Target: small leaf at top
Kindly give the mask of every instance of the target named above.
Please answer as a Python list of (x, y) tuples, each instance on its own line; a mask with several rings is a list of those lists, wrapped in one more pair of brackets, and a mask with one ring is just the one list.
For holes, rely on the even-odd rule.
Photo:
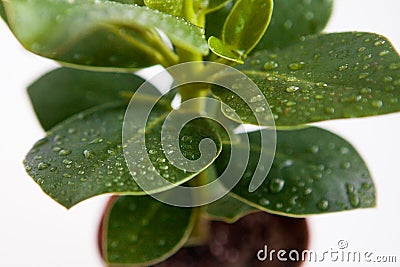
[(138, 5), (143, 6), (145, 5), (143, 0), (104, 0), (107, 1), (118, 2), (120, 3), (134, 5)]
[(199, 15), (199, 16), (209, 14), (207, 13), (213, 12), (219, 9), (220, 9), (229, 2), (234, 1), (232, 0), (215, 0), (209, 1), (211, 0), (193, 0), (193, 8), (195, 13)]
[(22, 0), (20, 1), (6, 1), (5, 5), (11, 29), (22, 44), (29, 50), (42, 56), (64, 62), (81, 65), (104, 67), (137, 68), (160, 64), (168, 66), (178, 61), (177, 55), (165, 45), (155, 29), (159, 29), (165, 33), (176, 46), (191, 51), (195, 51), (204, 55), (208, 54), (208, 46), (201, 29), (177, 18), (142, 6), (121, 4), (114, 2), (78, 0), (73, 1), (63, 0), (50, 0), (34, 1)]
[[(123, 152), (122, 139), (122, 128), (126, 105), (126, 103), (98, 106), (78, 114), (57, 125), (48, 132), (46, 137), (36, 143), (26, 157), (24, 164), (28, 173), (48, 195), (64, 206), (68, 208), (88, 198), (107, 193), (141, 195), (145, 194), (135, 181), (128, 169)], [(170, 112), (170, 107), (164, 105), (160, 102), (152, 111), (148, 119), (145, 131), (139, 132), (131, 138), (130, 143), (145, 138), (147, 152), (154, 168), (139, 172), (134, 174), (136, 178), (149, 180), (149, 185), (153, 181), (151, 177), (160, 174), (166, 180), (175, 185), (181, 184), (191, 179), (206, 167), (195, 172), (188, 171), (176, 167), (169, 162), (161, 142), (161, 131), (163, 123)], [(180, 148), (183, 155), (195, 159), (200, 158), (199, 143), (203, 138), (211, 138), (217, 146), (217, 157), (221, 150), (221, 142), (215, 126), (202, 118), (190, 122), (184, 126), (180, 134), (186, 138), (180, 138)], [(150, 193), (160, 192), (169, 189), (171, 185), (158, 185), (155, 180), (153, 187), (155, 191)], [(154, 101), (143, 96), (143, 101)]]
[(265, 32), (269, 24), (271, 18), (273, 7), (273, 0), (238, 0), (233, 7), (226, 19), (223, 29), (221, 38), (223, 43), (236, 49), (236, 51), (244, 55), (248, 54), (257, 44)]
[(282, 48), (290, 45), (298, 41), (300, 37), (321, 32), (324, 28), (329, 20), (333, 7), (333, 0), (278, 0), (274, 2), (274, 10), (270, 24), (266, 32), (255, 49), (255, 51), (265, 49)]
[(184, 3), (185, 0), (144, 0), (145, 5), (153, 9), (155, 9), (171, 15), (178, 16), (182, 17), (183, 13)]
[(221, 57), (237, 63), (243, 64), (244, 62), (242, 58), (242, 55), (238, 53), (231, 47), (222, 43), (222, 41), (216, 37), (212, 36), (208, 39), (208, 44), (211, 51), (215, 54)]
[[(267, 100), (275, 117), (276, 126), (291, 126), (313, 122), (333, 119), (370, 116), (400, 111), (400, 62), (398, 54), (387, 39), (379, 35), (368, 33), (348, 32), (311, 36), (304, 38), (296, 44), (281, 50), (269, 51), (260, 51), (249, 57), (244, 64), (236, 67), (256, 83)], [(219, 87), (214, 87), (213, 93), (238, 113), (246, 123), (257, 124), (255, 118), (251, 111), (240, 98), (230, 91)], [(260, 107), (261, 102), (256, 99), (249, 102), (256, 112), (264, 112), (267, 107)]]
[[(375, 188), (369, 172), (364, 162), (357, 152), (348, 142), (332, 133), (315, 127), (298, 130), (277, 132), (277, 146), (274, 161), (270, 171), (263, 184), (255, 192), (248, 192), (249, 184), (256, 167), (260, 168), (264, 165), (257, 166), (260, 150), (260, 143), (259, 132), (248, 133), (251, 145), (250, 150), (250, 158), (244, 175), (238, 184), (232, 191), (239, 199), (248, 204), (268, 212), (289, 216), (302, 217), (307, 215), (341, 211), (362, 208), (367, 208), (375, 206)], [(224, 171), (225, 166), (229, 159), (229, 155), (224, 148), (223, 152), (214, 164), (219, 174)]]
[(48, 130), (62, 121), (75, 114), (83, 111), (89, 108), (111, 102), (122, 101), (128, 102), (131, 97), (137, 89), (145, 80), (133, 74), (125, 73), (99, 72), (65, 68), (59, 68), (46, 74), (28, 87), (28, 93), (37, 116), (44, 129)]
[(196, 209), (175, 207), (160, 202), (148, 196), (126, 196), (119, 197), (112, 203), (107, 208), (101, 230), (102, 236), (102, 255), (108, 266), (120, 266), (124, 265), (135, 266), (147, 266), (155, 264), (164, 260), (172, 255), (183, 246), (192, 231), (197, 214)]

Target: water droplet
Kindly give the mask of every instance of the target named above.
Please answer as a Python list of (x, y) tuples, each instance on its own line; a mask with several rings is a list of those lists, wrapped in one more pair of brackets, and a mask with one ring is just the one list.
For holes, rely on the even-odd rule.
[(165, 245), (166, 244), (166, 240), (164, 239), (162, 239), (158, 241), (158, 246), (162, 246), (161, 247)]
[(168, 170), (169, 167), (166, 165), (162, 165), (158, 167), (160, 168), (158, 169), (164, 170)]
[(151, 156), (152, 155), (157, 154), (157, 151), (155, 150), (150, 149), (148, 152)]
[(88, 143), (92, 144), (96, 144), (101, 143), (105, 140), (101, 139), (103, 138), (97, 137), (95, 138), (91, 141)]
[(251, 96), (250, 103), (253, 103), (258, 102), (263, 100), (265, 98), (261, 95), (257, 95), (252, 97)]
[(308, 11), (305, 15), (305, 19), (310, 21), (311, 20), (314, 18), (314, 13), (309, 11), (309, 13)]
[(400, 69), (400, 62), (396, 62), (398, 63), (393, 63), (389, 65), (389, 69), (394, 70)]
[(69, 128), (68, 131), (69, 134), (75, 134), (77, 132), (76, 129), (72, 128)]
[(334, 114), (335, 113), (335, 109), (331, 107), (329, 107), (325, 109), (325, 112), (328, 114)]
[(270, 183), (269, 188), (272, 193), (278, 193), (282, 191), (284, 187), (285, 183), (285, 181), (281, 179), (278, 178), (274, 178)]
[(349, 152), (349, 148), (345, 147), (341, 147), (340, 149), (340, 153), (343, 154), (348, 154)]
[(359, 79), (364, 79), (368, 77), (369, 77), (370, 74), (365, 72), (366, 73), (364, 73), (359, 74), (358, 78), (359, 76)]
[(49, 164), (42, 162), (40, 162), (37, 167), (39, 171), (40, 170), (44, 170), (48, 168), (49, 166)]
[(321, 201), (317, 203), (317, 208), (322, 211), (325, 211), (329, 209), (329, 201), (325, 199), (321, 200)]
[(269, 200), (265, 198), (261, 198), (259, 201), (259, 204), (263, 206), (267, 206), (270, 205), (270, 200)]
[(372, 92), (372, 89), (367, 87), (363, 88), (360, 90), (361, 95), (362, 94), (368, 94)]
[(264, 112), (265, 110), (265, 108), (261, 106), (262, 107), (257, 107), (255, 110), (255, 112)]
[(57, 146), (56, 146), (52, 148), (52, 151), (55, 152), (60, 152), (58, 151), (62, 150), (62, 148)]
[(300, 88), (300, 87), (292, 85), (292, 86), (287, 87), (286, 90), (286, 91), (290, 93), (298, 91)]
[(275, 61), (267, 61), (264, 65), (264, 67), (263, 65), (264, 70), (272, 70), (278, 68), (279, 64)]
[(288, 68), (289, 66), (289, 68), (294, 71), (304, 69), (302, 68), (306, 67), (306, 63), (301, 61), (302, 62), (296, 62), (289, 64)]
[(366, 50), (366, 47), (361, 47), (357, 50), (360, 52), (362, 52)]
[(317, 82), (315, 85), (319, 88), (324, 88), (328, 86), (326, 83), (322, 82)]
[(374, 45), (376, 46), (380, 46), (385, 44), (387, 42), (384, 40), (379, 40), (375, 42)]
[(71, 178), (72, 176), (72, 175), (68, 173), (64, 173), (63, 176), (65, 178)]
[(372, 58), (372, 54), (367, 54), (369, 55), (364, 56), (364, 60), (368, 60)]
[(72, 160), (66, 159), (65, 158), (62, 162), (64, 163), (62, 164), (68, 165), (72, 164)]
[(287, 101), (285, 105), (288, 107), (295, 106), (297, 103), (293, 101), (288, 101), (288, 103)]
[(133, 243), (137, 242), (138, 239), (138, 235), (134, 234), (132, 234), (129, 236), (129, 240)]
[(71, 150), (67, 149), (61, 149), (58, 154), (61, 156), (66, 156), (71, 154)]
[(324, 97), (321, 95), (316, 95), (313, 97), (317, 100), (322, 100)]
[(319, 147), (315, 145), (314, 145), (310, 147), (310, 152), (313, 154), (317, 154), (319, 151)]
[(348, 64), (343, 65), (339, 66), (338, 70), (340, 71), (344, 71), (348, 69)]
[(344, 169), (349, 169), (351, 167), (351, 163), (349, 162), (346, 162), (342, 163), (341, 167)]
[(94, 154), (94, 153), (86, 149), (86, 150), (83, 151), (84, 156), (86, 159), (90, 159), (93, 158)]
[(286, 30), (290, 30), (293, 26), (293, 22), (290, 20), (286, 20), (284, 23), (284, 27)]
[(389, 54), (391, 52), (387, 50), (383, 50), (385, 51), (381, 51), (379, 54), (379, 56), (384, 56)]
[(375, 108), (381, 108), (383, 106), (383, 102), (380, 100), (373, 100), (371, 103), (371, 105)]
[(303, 193), (303, 195), (305, 195), (306, 196), (311, 194), (312, 192), (312, 188), (306, 188)]

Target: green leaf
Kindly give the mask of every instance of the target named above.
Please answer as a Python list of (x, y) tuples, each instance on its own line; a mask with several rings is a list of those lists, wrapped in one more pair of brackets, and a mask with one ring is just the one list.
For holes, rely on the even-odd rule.
[(155, 264), (164, 260), (172, 255), (183, 246), (193, 228), (197, 213), (195, 209), (175, 207), (160, 202), (148, 196), (135, 197), (129, 196), (117, 198), (114, 203), (108, 207), (103, 227), (103, 254), (108, 266), (120, 266), (124, 265), (135, 266), (147, 266)]
[(230, 47), (222, 43), (222, 41), (216, 37), (212, 36), (208, 39), (208, 44), (211, 51), (215, 54), (221, 57), (238, 63), (243, 64), (244, 62), (240, 53), (236, 53), (238, 52), (232, 47)]
[(143, 6), (145, 5), (143, 0), (106, 0), (104, 1), (117, 2), (125, 4), (136, 5)]
[(159, 64), (166, 66), (176, 63), (178, 59), (176, 54), (165, 45), (154, 28), (159, 29), (165, 33), (177, 47), (198, 52), (204, 55), (208, 54), (208, 46), (201, 29), (177, 18), (142, 6), (130, 5), (107, 1), (81, 0), (70, 1), (66, 0), (52, 0), (34, 1), (23, 0), (19, 1), (7, 1), (5, 5), (12, 30), (21, 43), (29, 50), (40, 55), (61, 61), (74, 64), (107, 67), (136, 68)]
[(0, 0), (0, 16), (7, 24), (8, 22), (4, 6), (3, 2)]
[[(257, 208), (273, 213), (281, 214), (287, 216), (306, 216), (306, 215), (373, 207), (375, 203), (375, 189), (367, 167), (356, 151), (348, 142), (332, 133), (315, 127), (305, 128), (305, 129), (290, 131), (277, 131), (277, 147), (274, 161), (268, 176), (262, 185), (255, 191), (251, 193), (248, 190), (252, 175), (258, 163), (260, 148), (259, 132), (249, 133), (251, 148), (250, 157), (245, 174), (237, 185), (232, 191), (239, 199)], [(229, 154), (225, 149), (221, 155), (215, 163), (218, 173), (222, 172), (229, 158)]]
[(321, 32), (324, 28), (329, 20), (333, 7), (333, 0), (278, 0), (274, 2), (274, 10), (270, 25), (262, 39), (255, 49), (255, 50), (279, 48), (285, 47), (299, 40), (301, 36), (304, 36)]
[(171, 15), (183, 17), (183, 12), (184, 4), (185, 0), (144, 0), (144, 3), (149, 7), (153, 9), (155, 9)]
[(221, 39), (222, 37), (222, 31), (226, 18), (233, 6), (233, 1), (229, 1), (226, 3), (220, 8), (213, 12), (207, 14), (206, 19), (206, 24), (205, 31), (207, 38), (214, 36)]
[[(216, 221), (221, 221), (229, 223), (233, 223), (235, 222), (244, 216), (250, 213), (258, 210), (251, 206), (250, 206), (239, 200), (232, 194), (229, 193), (221, 198), (203, 207), (204, 214), (206, 218)], [(205, 180), (209, 183), (214, 181), (218, 178), (215, 166), (212, 165), (201, 174), (205, 176)]]
[[(128, 170), (123, 153), (122, 138), (122, 124), (125, 113), (126, 103), (121, 104), (109, 104), (96, 107), (78, 114), (59, 124), (48, 132), (45, 138), (37, 142), (27, 156), (24, 163), (27, 171), (48, 195), (64, 206), (68, 208), (88, 198), (106, 193), (141, 195), (145, 194), (135, 181)], [(170, 108), (161, 102), (154, 108), (147, 121), (145, 132), (140, 132), (131, 138), (131, 142), (145, 138), (147, 151), (154, 168), (136, 174), (136, 178), (145, 178), (151, 180), (152, 176), (159, 174), (176, 186), (189, 180), (206, 167), (195, 172), (191, 172), (179, 169), (168, 161), (161, 144), (161, 129), (166, 117), (170, 112)], [(180, 138), (180, 148), (184, 156), (191, 159), (196, 159), (200, 157), (198, 146), (201, 140), (206, 137), (211, 138), (217, 146), (217, 157), (221, 149), (221, 143), (214, 124), (204, 119), (196, 119), (185, 125), (180, 134), (186, 138)], [(152, 193), (163, 191), (169, 189), (169, 185), (154, 184)], [(147, 101), (155, 101), (143, 95), (143, 104)]]
[[(260, 51), (249, 57), (245, 64), (237, 67), (245, 74), (256, 83), (267, 100), (275, 117), (276, 126), (290, 126), (325, 120), (355, 117), (363, 117), (400, 111), (400, 63), (399, 56), (388, 40), (381, 36), (369, 33), (353, 33), (338, 33), (314, 36), (303, 38), (301, 42), (281, 50), (271, 51)], [(213, 93), (236, 110), (245, 122), (256, 124), (255, 118), (248, 106), (238, 97), (230, 91), (215, 86)], [(259, 107), (260, 103), (257, 99), (247, 99), (251, 106), (256, 111), (264, 112), (265, 107)]]
[(246, 215), (253, 212), (258, 211), (258, 209), (248, 205), (243, 202), (239, 200), (232, 194), (228, 194), (220, 199), (212, 203), (205, 206), (205, 212), (208, 217), (213, 220), (223, 221), (229, 223), (233, 223), (241, 218)]
[(244, 56), (250, 52), (257, 44), (265, 32), (269, 24), (271, 18), (273, 7), (273, 0), (238, 0), (233, 7), (226, 20), (224, 26), (222, 33), (222, 42), (227, 45), (236, 49), (237, 52)]
[(28, 87), (28, 93), (37, 116), (44, 129), (48, 130), (57, 124), (71, 116), (92, 107), (106, 103), (125, 100), (127, 102), (136, 90), (145, 80), (133, 74), (123, 73), (101, 72), (89, 71), (65, 68), (60, 68), (46, 74)]
[(201, 17), (206, 15), (211, 12), (213, 12), (219, 9), (220, 9), (229, 2), (231, 2), (234, 0), (211, 0), (213, 1), (207, 0), (193, 0), (193, 8), (195, 15), (196, 13), (198, 17)]

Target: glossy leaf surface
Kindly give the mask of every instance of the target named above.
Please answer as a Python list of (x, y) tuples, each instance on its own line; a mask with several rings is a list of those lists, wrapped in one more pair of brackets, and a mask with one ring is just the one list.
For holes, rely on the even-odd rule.
[[(248, 191), (250, 180), (257, 164), (260, 150), (260, 141), (258, 132), (253, 132), (249, 134), (251, 145), (251, 156), (244, 176), (239, 183), (232, 191), (241, 200), (253, 206), (269, 212), (302, 217), (308, 215), (371, 207), (375, 206), (375, 189), (367, 167), (355, 149), (343, 139), (327, 131), (313, 127), (291, 131), (278, 131), (277, 147), (274, 162), (268, 176), (259, 189), (252, 193)], [(222, 172), (229, 153), (223, 152), (221, 156), (216, 163), (218, 173)]]
[(103, 240), (101, 240), (103, 249), (103, 255), (108, 266), (121, 266), (125, 265), (134, 266), (148, 266), (160, 262), (173, 254), (184, 245), (192, 229), (196, 215), (196, 209), (174, 207), (160, 202), (148, 196), (125, 196), (118, 198), (107, 208), (102, 232)]
[[(301, 42), (281, 50), (272, 51), (259, 51), (247, 59), (245, 64), (237, 67), (245, 74), (256, 83), (267, 100), (275, 117), (276, 126), (290, 126), (326, 120), (343, 118), (362, 117), (396, 112), (400, 110), (400, 59), (398, 54), (387, 39), (379, 35), (368, 33), (337, 33), (313, 36), (303, 38)], [(256, 123), (255, 118), (248, 106), (231, 92), (221, 88), (213, 88), (214, 94), (228, 104), (241, 116), (242, 120), (248, 123)], [(250, 100), (251, 105), (256, 112), (265, 112), (267, 107), (260, 106), (262, 96)], [(236, 86), (241, 87), (240, 80)]]

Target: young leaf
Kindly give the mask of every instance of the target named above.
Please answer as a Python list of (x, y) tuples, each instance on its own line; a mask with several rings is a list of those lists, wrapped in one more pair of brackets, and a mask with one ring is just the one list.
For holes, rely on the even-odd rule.
[(233, 7), (226, 20), (224, 26), (222, 33), (222, 42), (227, 45), (233, 48), (243, 56), (247, 55), (257, 44), (265, 32), (269, 24), (271, 18), (273, 6), (273, 0), (238, 0)]
[(148, 8), (134, 5), (127, 5), (113, 2), (78, 0), (73, 1), (63, 0), (53, 0), (33, 1), (24, 0), (20, 1), (7, 1), (5, 5), (11, 28), (18, 39), (27, 49), (40, 55), (61, 61), (74, 64), (108, 67), (136, 68), (159, 64), (166, 66), (177, 62), (177, 57), (163, 42), (154, 29), (157, 28), (164, 32), (176, 46), (191, 51), (195, 51), (204, 55), (208, 54), (208, 46), (201, 29), (177, 18)]
[(145, 5), (153, 9), (155, 9), (164, 12), (164, 13), (182, 17), (184, 2), (186, 0), (144, 0)]
[[(48, 132), (46, 137), (35, 144), (33, 148), (28, 154), (24, 163), (29, 174), (42, 188), (45, 192), (62, 205), (68, 208), (88, 198), (106, 193), (141, 195), (146, 194), (137, 184), (129, 171), (123, 154), (122, 137), (122, 124), (126, 108), (125, 104), (110, 104), (96, 107), (78, 114), (59, 124)], [(149, 157), (153, 164), (154, 169), (149, 169), (145, 172), (137, 173), (135, 178), (145, 178), (151, 180), (152, 175), (163, 174), (168, 168), (168, 176), (163, 175), (164, 179), (176, 185), (182, 184), (192, 178), (204, 169), (193, 172), (182, 170), (170, 164), (164, 152), (161, 142), (161, 129), (164, 121), (170, 110), (169, 106), (158, 104), (150, 114), (145, 132), (141, 132), (132, 138), (131, 142), (145, 138)], [(201, 140), (206, 137), (211, 138), (217, 146), (217, 157), (221, 149), (221, 144), (215, 126), (204, 120), (195, 120), (185, 125), (181, 132), (182, 136), (191, 137), (180, 140), (180, 145), (183, 155), (190, 155), (197, 159), (200, 155), (198, 147)], [(154, 184), (157, 192), (168, 190), (170, 186)], [(145, 96), (142, 101), (149, 101)]]
[(106, 103), (120, 101), (124, 101), (128, 102), (130, 98), (136, 90), (145, 80), (133, 74), (123, 73), (101, 72), (89, 71), (65, 68), (60, 68), (46, 74), (28, 87), (28, 93), (37, 116), (41, 124), (46, 131), (62, 121), (75, 114), (83, 111), (89, 108)]
[[(225, 6), (228, 2), (232, 2), (234, 0), (215, 0), (211, 1), (203, 0), (195, 0), (195, 7), (198, 6), (198, 9), (202, 8), (203, 13), (208, 13), (213, 12)], [(201, 4), (197, 3), (200, 2)]]
[[(250, 77), (258, 86), (267, 100), (275, 117), (276, 126), (290, 126), (325, 120), (354, 117), (362, 117), (383, 114), (400, 111), (400, 63), (399, 56), (387, 39), (374, 33), (337, 33), (306, 37), (300, 42), (284, 49), (272, 52), (268, 51), (260, 51), (249, 57), (245, 64), (237, 68)], [(212, 92), (237, 112), (246, 123), (257, 123), (251, 110), (243, 101), (230, 91), (216, 86)], [(251, 106), (257, 111), (259, 103), (255, 100)]]
[(226, 3), (220, 8), (215, 11), (208, 14), (207, 13), (206, 20), (206, 24), (205, 31), (207, 38), (214, 36), (220, 39), (222, 38), (222, 31), (226, 18), (228, 15), (233, 6), (233, 1), (229, 1)]
[[(365, 164), (354, 148), (346, 141), (330, 132), (314, 127), (291, 131), (278, 131), (277, 147), (274, 162), (266, 180), (255, 192), (250, 193), (248, 190), (251, 177), (257, 165), (260, 149), (259, 132), (249, 133), (251, 148), (250, 159), (244, 176), (233, 190), (232, 193), (248, 204), (269, 212), (297, 217), (306, 215), (373, 207), (375, 203), (375, 189), (369, 172)], [(229, 154), (224, 151), (218, 159), (215, 164), (219, 173), (223, 172), (225, 164), (229, 159)]]
[(255, 51), (265, 49), (283, 48), (299, 40), (301, 36), (304, 36), (321, 32), (326, 25), (332, 12), (333, 6), (333, 0), (279, 0), (274, 2), (274, 10), (270, 24), (265, 34), (255, 49)]
[(224, 44), (223, 44), (221, 40), (216, 37), (212, 36), (208, 39), (208, 44), (211, 51), (215, 54), (221, 57), (237, 63), (243, 64), (244, 62), (240, 53), (238, 53), (235, 49)]
[(147, 266), (155, 264), (164, 260), (172, 255), (183, 246), (193, 228), (197, 213), (195, 209), (175, 207), (160, 202), (148, 196), (125, 196), (118, 198), (107, 208), (102, 228), (102, 241), (103, 256), (108, 266)]
[(118, 2), (120, 3), (133, 5), (137, 5), (144, 6), (145, 4), (144, 5), (144, 0), (104, 0), (107, 1)]

